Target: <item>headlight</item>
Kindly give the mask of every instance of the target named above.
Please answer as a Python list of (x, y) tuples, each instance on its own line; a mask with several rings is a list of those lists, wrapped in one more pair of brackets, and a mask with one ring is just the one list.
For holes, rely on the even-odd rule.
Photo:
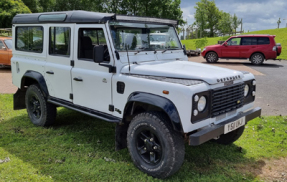
[(249, 86), (246, 84), (244, 88), (244, 96), (246, 97), (248, 95), (249, 91)]
[(205, 48), (201, 51), (203, 52), (207, 49)]
[(207, 104), (206, 99), (204, 96), (201, 96), (198, 102), (198, 106), (197, 107), (200, 112), (204, 110), (206, 106), (206, 102)]

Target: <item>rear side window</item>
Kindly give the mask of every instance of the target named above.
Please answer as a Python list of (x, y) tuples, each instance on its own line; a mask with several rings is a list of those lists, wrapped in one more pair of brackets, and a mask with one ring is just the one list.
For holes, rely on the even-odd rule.
[(50, 27), (49, 32), (49, 54), (52, 55), (58, 55), (69, 56), (70, 54), (70, 35), (71, 29), (68, 27)]
[(270, 44), (270, 41), (268, 37), (259, 37), (258, 40), (258, 45)]
[(4, 46), (3, 42), (0, 40), (0, 48), (1, 50)]
[(257, 45), (257, 38), (255, 37), (243, 37), (242, 40), (242, 45)]
[(42, 53), (43, 51), (43, 27), (29, 26), (25, 26), (27, 27), (16, 27), (16, 40), (15, 45), (16, 50), (23, 51), (31, 52)]

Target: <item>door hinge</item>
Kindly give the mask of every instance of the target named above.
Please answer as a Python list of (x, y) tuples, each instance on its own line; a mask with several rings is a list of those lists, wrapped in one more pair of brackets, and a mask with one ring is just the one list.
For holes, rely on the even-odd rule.
[(109, 105), (109, 111), (113, 112), (114, 110), (114, 105)]
[(73, 100), (73, 94), (71, 93), (70, 95), (70, 99)]
[(74, 66), (74, 60), (71, 60), (70, 66), (71, 65), (73, 68)]

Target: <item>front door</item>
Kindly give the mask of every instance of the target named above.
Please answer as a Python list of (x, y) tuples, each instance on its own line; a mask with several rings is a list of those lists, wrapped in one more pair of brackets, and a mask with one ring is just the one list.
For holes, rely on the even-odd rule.
[(8, 56), (9, 54), (7, 49), (1, 39), (0, 42), (0, 65), (9, 65), (9, 61), (10, 61), (8, 58)]
[(233, 38), (227, 41), (227, 45), (222, 45), (222, 50), (221, 48), (222, 57), (225, 58), (239, 58), (240, 54), (240, 50), (241, 38)]
[(53, 25), (51, 24), (47, 33), (49, 38), (49, 46), (47, 56), (47, 61), (45, 67), (45, 76), (48, 88), (49, 94), (51, 96), (68, 101), (72, 101), (70, 98), (70, 94), (72, 93), (71, 76), (71, 71), (72, 67), (71, 64), (71, 60), (73, 60), (73, 47), (74, 35), (73, 30), (74, 32), (74, 25), (64, 24), (66, 25), (61, 25), (57, 24)]
[(93, 59), (93, 47), (96, 45), (103, 45), (106, 51), (105, 58), (105, 62), (100, 64), (113, 65), (114, 62), (112, 56), (109, 56), (111, 52), (109, 43), (107, 33), (103, 24), (99, 25), (82, 25), (80, 24), (75, 27), (75, 41), (74, 52), (75, 64), (72, 70), (72, 79), (73, 99), (73, 103), (80, 106), (106, 113), (110, 113), (109, 108), (109, 104), (113, 104), (112, 103), (111, 85), (112, 73), (109, 73), (109, 69), (94, 62)]

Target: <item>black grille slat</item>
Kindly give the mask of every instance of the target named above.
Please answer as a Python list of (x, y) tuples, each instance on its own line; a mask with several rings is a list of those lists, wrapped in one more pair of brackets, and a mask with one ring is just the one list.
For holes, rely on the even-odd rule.
[(220, 89), (216, 89), (212, 91), (212, 103), (211, 116), (214, 117), (224, 113), (232, 111), (239, 108), (243, 106), (244, 96), (244, 86), (246, 86), (242, 83), (239, 84), (221, 88)]

